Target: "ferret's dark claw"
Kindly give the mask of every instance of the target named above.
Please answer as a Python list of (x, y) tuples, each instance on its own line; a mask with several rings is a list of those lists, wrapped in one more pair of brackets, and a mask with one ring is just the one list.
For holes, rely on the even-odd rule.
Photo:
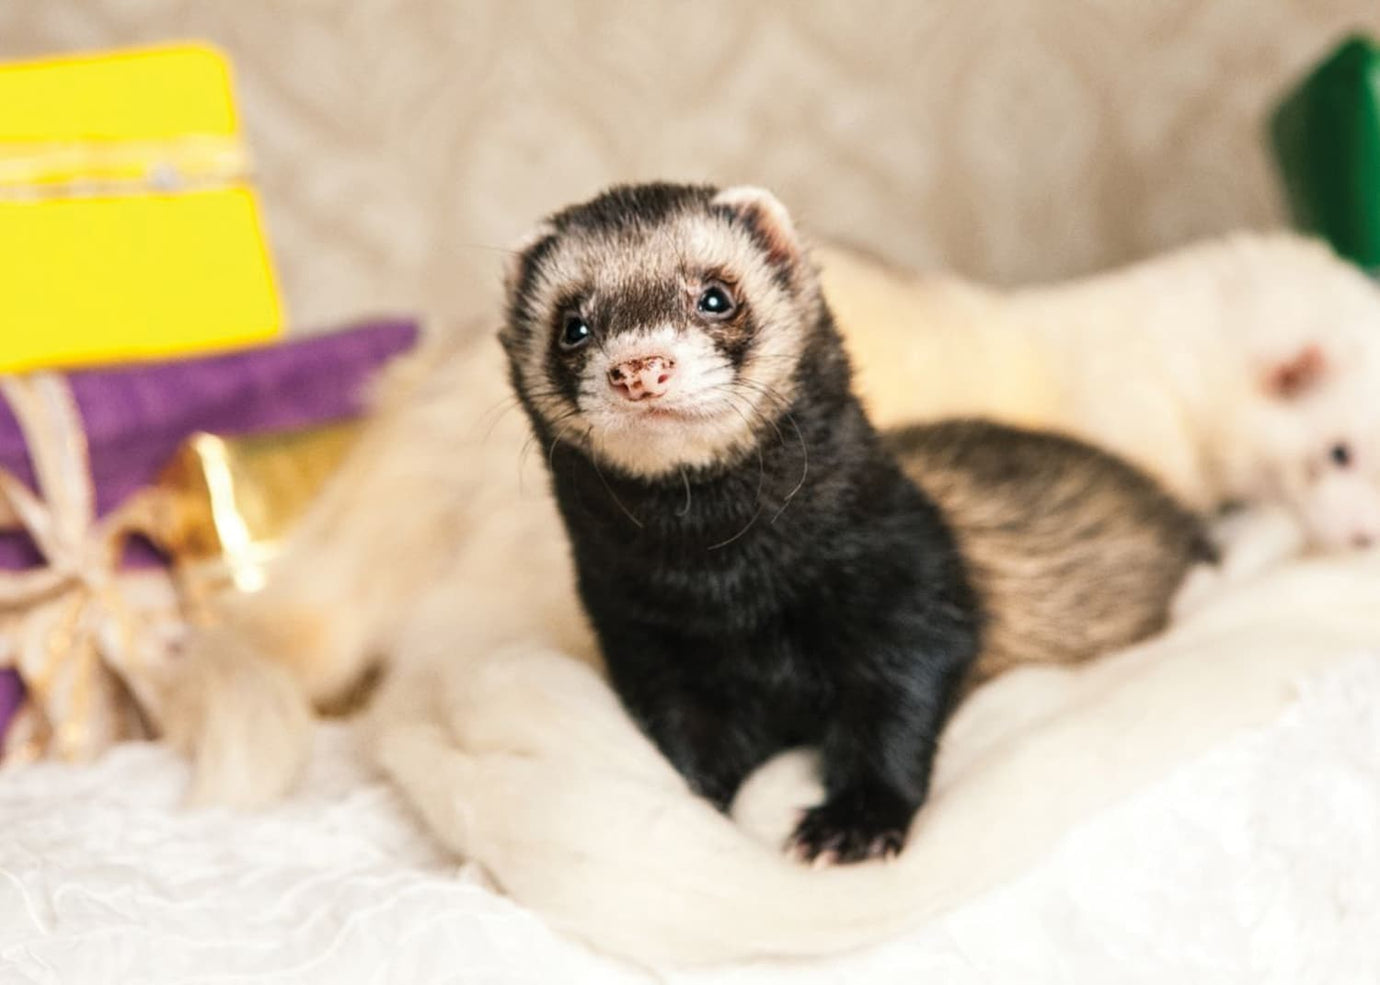
[(850, 799), (828, 801), (808, 811), (797, 827), (788, 846), (788, 851), (791, 856), (816, 868), (837, 864), (843, 864), (894, 857), (901, 851), (906, 837), (905, 816), (885, 820), (872, 811), (855, 813)]

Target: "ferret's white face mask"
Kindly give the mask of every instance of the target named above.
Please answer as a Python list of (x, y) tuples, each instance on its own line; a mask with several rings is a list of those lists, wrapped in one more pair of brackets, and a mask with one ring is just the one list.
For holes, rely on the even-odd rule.
[(631, 202), (592, 216), (558, 217), (538, 229), (519, 253), (508, 277), (509, 319), (502, 336), (519, 390), (548, 429), (547, 442), (574, 445), (627, 475), (651, 478), (729, 462), (752, 449), (786, 412), (795, 395), (795, 372), (809, 328), (801, 313), (813, 310), (817, 289), (786, 211), (768, 192), (740, 187), (685, 201)]
[(1266, 380), (1267, 401), (1253, 425), (1264, 455), (1266, 472), (1261, 478), (1271, 496), (1281, 498), (1293, 509), (1315, 547), (1326, 550), (1362, 548), (1380, 544), (1380, 322), (1376, 322), (1374, 339), (1360, 351), (1334, 355), (1317, 346), (1304, 347), (1295, 357), (1278, 365)]

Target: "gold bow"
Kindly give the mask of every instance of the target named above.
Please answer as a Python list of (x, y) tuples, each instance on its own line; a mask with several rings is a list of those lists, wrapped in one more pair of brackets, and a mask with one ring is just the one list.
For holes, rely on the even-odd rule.
[(170, 576), (162, 569), (130, 575), (119, 570), (126, 539), (133, 533), (157, 530), (159, 502), (153, 495), (137, 494), (103, 520), (97, 520), (87, 444), (79, 413), (66, 380), (55, 374), (37, 373), (26, 376), (0, 377), (0, 390), (17, 417), (33, 462), (37, 493), (0, 468), (0, 502), (28, 533), (46, 561), (46, 566), (26, 571), (0, 571), (0, 666), (14, 665), (26, 685), (29, 699), (4, 738), (6, 764), (54, 753), (62, 759), (85, 759), (120, 739), (149, 734), (160, 720), (161, 672), (183, 625)]

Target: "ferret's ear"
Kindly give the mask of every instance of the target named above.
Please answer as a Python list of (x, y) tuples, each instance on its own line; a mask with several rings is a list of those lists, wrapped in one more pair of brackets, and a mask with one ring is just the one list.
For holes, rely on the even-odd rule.
[(506, 296), (511, 297), (526, 275), (528, 265), (535, 259), (530, 255), (538, 244), (556, 235), (556, 227), (549, 222), (543, 222), (527, 233), (518, 243), (512, 246), (505, 261), (503, 283)]
[(763, 245), (771, 262), (778, 264), (794, 263), (801, 258), (802, 248), (790, 216), (784, 205), (767, 190), (753, 186), (735, 186), (718, 191), (710, 205), (729, 211), (736, 220), (745, 224)]
[(1264, 378), (1264, 386), (1267, 393), (1276, 399), (1290, 400), (1303, 396), (1315, 388), (1328, 372), (1327, 360), (1320, 346), (1310, 343), (1291, 356), (1266, 367)]

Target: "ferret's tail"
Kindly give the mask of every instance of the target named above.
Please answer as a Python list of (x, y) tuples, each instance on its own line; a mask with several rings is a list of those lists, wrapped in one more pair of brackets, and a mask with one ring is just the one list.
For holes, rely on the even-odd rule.
[[(473, 455), (438, 453), (435, 421), (459, 421), (485, 390), (469, 387), (468, 380), (502, 379), (483, 359), (466, 360), (467, 348), (455, 340), (441, 339), (392, 364), (382, 378), (369, 426), (298, 524), (268, 572), (267, 585), (255, 594), (219, 599), (218, 627), (192, 634), (170, 684), (165, 732), (193, 761), (192, 802), (258, 807), (286, 793), (304, 766), (311, 745), (312, 708), (347, 695), (376, 655), (374, 645), (446, 558), (477, 481)], [(438, 372), (448, 373), (446, 387), (427, 382)], [(426, 389), (426, 399), (409, 397)]]
[(230, 595), (220, 600), (219, 620), (213, 627), (196, 629), (186, 642), (165, 694), (164, 734), (193, 764), (188, 801), (196, 806), (217, 804), (244, 809), (261, 807), (288, 793), (303, 770), (312, 744), (315, 706), (345, 697), (366, 673), (371, 656), (368, 641), (376, 619), (364, 604), (351, 607), (335, 600), (347, 597), (337, 579), (310, 578), (313, 568), (293, 564), (294, 557), (285, 556), (262, 591), (248, 595)]
[(216, 804), (245, 809), (261, 807), (287, 793), (303, 769), (310, 750), (313, 716), (306, 693), (286, 665), (262, 652), (251, 638), (232, 626), (194, 633), (166, 700), (165, 737), (192, 761), (192, 778), (186, 799), (197, 806)]
[[(1356, 568), (1325, 566), (1279, 578), (1201, 610), (1190, 624), (1159, 640), (1080, 668), (1020, 668), (973, 694), (947, 731), (932, 797), (919, 816), (906, 850), (896, 860), (814, 871), (794, 863), (688, 793), (682, 781), (635, 729), (604, 682), (588, 668), (549, 652), (507, 652), (451, 667), (376, 719), (376, 758), (447, 847), (482, 864), (508, 895), (600, 949), (658, 966), (828, 953), (884, 940), (1011, 878), (1049, 849), (1073, 824), (1243, 727), (1271, 720), (1290, 699), (1292, 681), (1359, 645), (1380, 643), (1380, 621), (1372, 604), (1380, 570), (1358, 580)], [(801, 788), (788, 777), (774, 789), (745, 789), (743, 797), (765, 796), (787, 829)]]

